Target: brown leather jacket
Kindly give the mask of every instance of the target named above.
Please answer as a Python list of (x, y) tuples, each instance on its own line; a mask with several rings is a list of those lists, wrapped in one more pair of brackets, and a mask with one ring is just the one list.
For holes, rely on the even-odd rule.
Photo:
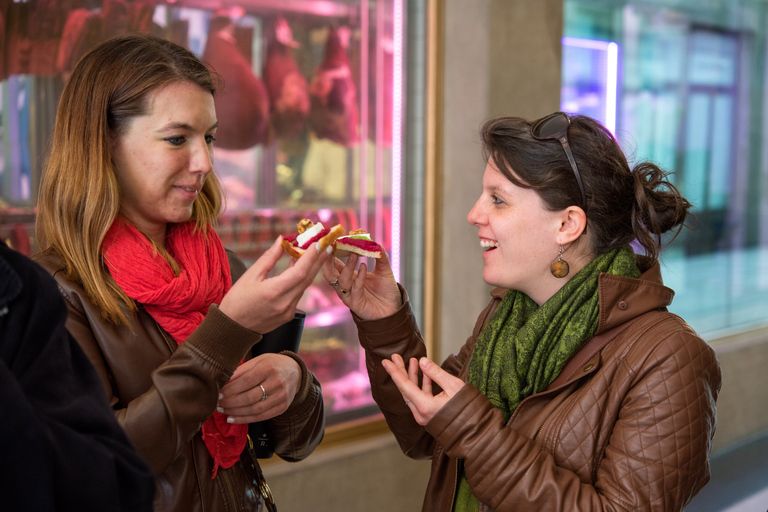
[[(154, 510), (166, 512), (262, 511), (261, 495), (249, 480), (242, 461), (227, 469), (219, 468), (216, 479), (212, 479), (212, 460), (202, 440), (199, 427), (215, 410), (219, 390), (228, 380), (249, 349), (261, 340), (261, 335), (243, 327), (222, 313), (213, 304), (202, 323), (184, 343), (178, 345), (141, 307), (128, 326), (117, 326), (103, 320), (81, 287), (65, 278), (61, 260), (52, 254), (37, 260), (56, 280), (69, 308), (66, 325), (96, 368), (120, 423), (138, 452), (148, 461), (156, 476)], [(307, 457), (322, 439), (324, 430), (324, 413), (320, 385), (298, 356), (288, 352), (302, 367), (302, 382), (293, 402), (286, 412), (270, 421), (271, 437), (275, 453), (285, 460), (296, 461)], [(244, 271), (244, 265), (229, 254), (234, 280)], [(244, 450), (242, 460), (249, 456)]]
[[(432, 468), (423, 511), (451, 511), (458, 477), (463, 466), (473, 493), (481, 502), (480, 511), (544, 510), (549, 511), (598, 510), (602, 511), (681, 510), (709, 480), (709, 456), (715, 431), (715, 403), (721, 384), (721, 372), (713, 350), (681, 319), (665, 310), (675, 293), (663, 285), (658, 263), (636, 279), (603, 274), (599, 278), (600, 318), (595, 337), (589, 340), (547, 390), (524, 399), (504, 426), (501, 412), (471, 384), (466, 384), (424, 428), (418, 425), (380, 361), (396, 352), (407, 358), (425, 356), (425, 348), (408, 303), (390, 318), (373, 321), (357, 321), (361, 345), (366, 349), (368, 369), (374, 396), (405, 454), (413, 458), (432, 458)], [(507, 290), (495, 289), (489, 306), (481, 313), (472, 335), (457, 355), (448, 357), (442, 368), (466, 381), (470, 357), (479, 334), (492, 316)]]

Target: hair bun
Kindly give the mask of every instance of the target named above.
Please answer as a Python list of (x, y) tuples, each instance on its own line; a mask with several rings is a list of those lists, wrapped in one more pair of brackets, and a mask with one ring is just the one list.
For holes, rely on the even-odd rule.
[(668, 179), (669, 174), (651, 162), (644, 162), (639, 164), (632, 169), (635, 202), (633, 212), (633, 222), (639, 221), (649, 232), (658, 236), (678, 226), (682, 228), (691, 205), (680, 193), (678, 189)]

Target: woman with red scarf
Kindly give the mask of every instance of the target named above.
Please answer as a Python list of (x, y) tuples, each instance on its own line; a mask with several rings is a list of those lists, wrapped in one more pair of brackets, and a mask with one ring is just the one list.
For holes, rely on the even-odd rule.
[(323, 403), (319, 383), (297, 355), (287, 352), (244, 359), (261, 336), (293, 318), (298, 300), (328, 255), (320, 244), (279, 275), (267, 277), (283, 253), (279, 240), (249, 269), (225, 249), (211, 225), (221, 211), (222, 191), (213, 171), (213, 145), (218, 125), (214, 103), (215, 83), (210, 72), (193, 53), (175, 44), (152, 36), (132, 35), (109, 40), (90, 51), (76, 66), (62, 94), (40, 196), (37, 229), (42, 252), (37, 260), (55, 277), (70, 309), (66, 325), (96, 367), (118, 419), (134, 446), (153, 468), (156, 478), (155, 511), (261, 511), (265, 504), (260, 472), (247, 435), (249, 422), (268, 420), (274, 452), (290, 462), (305, 458), (319, 444), (324, 430)]

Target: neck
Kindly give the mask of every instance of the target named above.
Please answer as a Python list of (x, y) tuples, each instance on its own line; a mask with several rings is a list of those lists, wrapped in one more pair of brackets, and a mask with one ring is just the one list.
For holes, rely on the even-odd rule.
[(166, 242), (167, 226), (164, 224), (162, 229), (155, 230), (151, 232), (146, 232), (139, 228), (150, 240), (160, 247), (166, 248)]
[(566, 258), (564, 253), (563, 258), (567, 260), (569, 267), (569, 272), (564, 278), (555, 278), (548, 269), (536, 288), (528, 291), (520, 290), (527, 295), (540, 306), (546, 302), (570, 280), (574, 276), (594, 259), (594, 257), (577, 256), (576, 254), (572, 254), (570, 258)]
[(168, 225), (165, 223), (147, 225), (144, 223), (140, 223), (134, 222), (131, 218), (126, 215), (121, 213), (121, 214), (125, 220), (135, 226), (138, 230), (141, 233), (159, 247), (166, 248), (166, 238)]

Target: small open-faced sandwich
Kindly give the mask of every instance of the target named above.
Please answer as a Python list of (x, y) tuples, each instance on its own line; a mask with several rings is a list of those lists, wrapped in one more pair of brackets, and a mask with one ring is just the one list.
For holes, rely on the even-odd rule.
[(283, 236), (282, 245), (283, 249), (294, 258), (298, 258), (309, 248), (315, 243), (319, 241), (321, 245), (321, 251), (333, 244), (336, 239), (345, 233), (345, 229), (339, 224), (329, 228), (324, 227), (320, 221), (316, 225), (309, 219), (304, 218), (297, 224), (298, 232), (292, 235)]
[(333, 245), (334, 247), (334, 255), (338, 257), (346, 257), (353, 253), (358, 254), (362, 256), (374, 258), (380, 258), (382, 249), (380, 245), (372, 240), (369, 233), (362, 229), (350, 231), (346, 236), (337, 238)]

